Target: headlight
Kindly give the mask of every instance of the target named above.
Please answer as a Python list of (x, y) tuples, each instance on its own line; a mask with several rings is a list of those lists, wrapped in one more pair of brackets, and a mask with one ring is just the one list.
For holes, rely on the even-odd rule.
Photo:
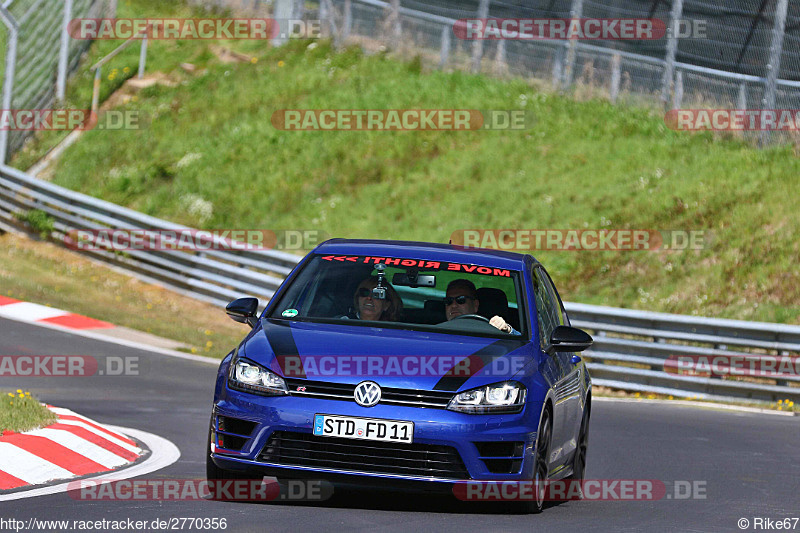
[(288, 394), (288, 389), (283, 378), (272, 372), (254, 363), (235, 357), (231, 364), (228, 379), (229, 386), (236, 390), (271, 396)]
[(447, 409), (460, 412), (474, 414), (511, 413), (520, 412), (524, 406), (526, 390), (522, 384), (515, 382), (502, 382), (470, 390), (457, 394), (450, 400)]

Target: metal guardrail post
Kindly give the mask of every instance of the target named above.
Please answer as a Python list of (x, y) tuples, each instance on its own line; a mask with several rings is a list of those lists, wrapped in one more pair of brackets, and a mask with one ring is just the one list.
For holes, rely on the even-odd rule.
[(682, 15), (683, 0), (673, 0), (672, 8), (670, 16), (670, 22), (667, 29), (668, 33), (668, 38), (662, 83), (661, 100), (664, 107), (668, 106), (671, 86), (673, 81), (677, 48), (678, 43), (677, 38), (679, 20)]
[(445, 68), (449, 60), (450, 51), (451, 45), (451, 28), (447, 26), (443, 26), (441, 39), (441, 43), (440, 58), (439, 67), (443, 69)]
[(502, 39), (498, 41), (496, 54), (495, 61), (495, 70), (496, 74), (501, 75), (506, 75), (508, 72), (508, 68), (506, 50), (506, 39)]
[(399, 49), (401, 41), (402, 32), (400, 20), (400, 0), (389, 0), (389, 11), (386, 22), (386, 29), (389, 35), (389, 43), (391, 48), (395, 51)]
[(747, 109), (747, 86), (746, 82), (740, 82), (739, 87), (737, 98), (737, 108), (743, 110)]
[(102, 75), (102, 66), (98, 66), (95, 71), (95, 75), (93, 83), (93, 94), (92, 99), (91, 110), (93, 113), (97, 113), (99, 106), (100, 89), (101, 85)]
[(338, 33), (335, 18), (335, 14), (336, 12), (331, 0), (320, 0), (320, 19), (322, 22), (322, 28), (327, 29), (327, 36), (335, 39)]
[(138, 74), (138, 79), (142, 79), (144, 75), (146, 63), (148, 43), (148, 36), (145, 32), (142, 42), (140, 52), (140, 56)]
[(676, 71), (675, 76), (675, 85), (673, 97), (672, 109), (680, 109), (682, 103), (684, 91), (683, 79), (683, 75), (682, 71)]
[[(561, 81), (561, 86), (562, 90), (566, 90), (572, 85), (574, 66), (576, 61), (577, 47), (578, 39), (567, 39), (565, 59), (563, 67), (563, 77)], [(582, 16), (583, 0), (573, 0), (570, 12), (571, 25), (576, 23), (572, 21), (578, 21)]]
[(95, 71), (92, 101), (92, 112), (97, 113), (99, 106), (100, 89), (102, 78), (102, 67), (115, 56), (132, 44), (138, 39), (142, 38), (138, 74), (139, 80), (143, 77), (146, 61), (148, 34), (152, 26), (148, 25), (147, 28), (138, 34), (131, 37), (88, 69)]
[(69, 25), (72, 18), (73, 6), (73, 0), (64, 0), (64, 14), (62, 26), (58, 68), (56, 96), (58, 100), (63, 102), (65, 98), (65, 91), (67, 74), (69, 50)]
[[(770, 110), (775, 108), (776, 102), (777, 77), (779, 73), (784, 37), (788, 6), (788, 0), (777, 0), (770, 50), (769, 62), (766, 66), (767, 70), (764, 97), (762, 103), (762, 108)], [(768, 143), (771, 137), (771, 131), (763, 131), (761, 137), (761, 144), (764, 145)]]
[(279, 34), (270, 41), (273, 46), (280, 46), (286, 43), (288, 39), (288, 30), (286, 21), (292, 18), (294, 8), (293, 4), (293, 0), (275, 0), (274, 5), (274, 19), (278, 22), (279, 28)]
[(612, 103), (616, 103), (619, 93), (621, 77), (621, 56), (618, 54), (613, 54), (611, 63), (612, 69), (610, 92), (610, 100)]
[[(482, 38), (478, 38), (474, 40), (473, 45), (471, 63), (471, 70), (474, 74), (480, 71), (480, 66), (483, 54), (484, 43)], [(477, 13), (477, 18), (482, 19), (488, 18), (490, 0), (480, 0)]]
[[(9, 34), (6, 55), (5, 73), (3, 87), (3, 109), (7, 110), (11, 109), (11, 105), (14, 85), (19, 28), (17, 21), (9, 11), (4, 6), (0, 5), (0, 17), (8, 29)], [(5, 129), (0, 129), (0, 164), (5, 164), (7, 155), (9, 130)]]
[(323, 22), (322, 27), (324, 27), (326, 22), (332, 20), (332, 10), (330, 4), (330, 0), (320, 0), (319, 5), (319, 19)]
[(349, 37), (352, 30), (352, 7), (351, 0), (345, 0), (344, 4), (343, 25), (341, 39), (339, 44), (343, 44)]
[(560, 87), (564, 69), (564, 62), (566, 53), (564, 46), (558, 46), (554, 54), (552, 70), (552, 85), (554, 90), (558, 90)]

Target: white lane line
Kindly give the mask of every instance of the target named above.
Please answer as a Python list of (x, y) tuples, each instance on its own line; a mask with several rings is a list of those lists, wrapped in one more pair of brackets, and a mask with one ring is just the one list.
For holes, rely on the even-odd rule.
[[(157, 435), (135, 429), (113, 426), (106, 426), (111, 429), (134, 438), (144, 443), (152, 452), (150, 456), (142, 462), (125, 469), (114, 472), (108, 472), (101, 475), (87, 478), (100, 483), (108, 483), (144, 475), (164, 468), (177, 462), (181, 455), (180, 451), (172, 442)], [(46, 487), (34, 488), (8, 494), (0, 495), (0, 502), (66, 492), (75, 481), (66, 481), (66, 482)]]
[(686, 400), (676, 400), (658, 399), (636, 398), (593, 396), (593, 400), (622, 403), (652, 403), (670, 406), (684, 406), (720, 410), (773, 415), (780, 416), (800, 416), (800, 414), (792, 412), (779, 411), (768, 409), (741, 406), (709, 402), (701, 402)]
[(45, 483), (53, 479), (68, 477), (74, 477), (73, 473), (58, 466), (42, 458), (12, 444), (5, 442), (0, 442), (0, 470), (30, 484), (38, 484)]
[(60, 415), (64, 415), (79, 416), (82, 418), (85, 418), (71, 410), (64, 408), (52, 406), (48, 406), (48, 409), (56, 414)]
[[(31, 322), (20, 317), (6, 316), (4, 318), (32, 324), (36, 326), (91, 339), (109, 343), (177, 358), (199, 362), (216, 366), (220, 365), (222, 358), (215, 358), (190, 354), (173, 350), (147, 345), (137, 341), (131, 341), (110, 336), (87, 330), (82, 330), (66, 329), (62, 327), (44, 322)], [(0, 306), (0, 311), (4, 307), (8, 306)]]
[(28, 302), (21, 302), (0, 306), (0, 316), (8, 318), (13, 318), (25, 321), (35, 321), (71, 314), (66, 311)]
[(45, 428), (28, 432), (25, 435), (39, 436), (44, 437), (73, 451), (107, 468), (114, 468), (128, 463), (128, 460), (113, 453), (68, 431), (64, 430), (52, 429)]
[(95, 421), (91, 420), (86, 417), (75, 412), (69, 409), (53, 406), (48, 406), (48, 409), (55, 413), (59, 415), (65, 415), (76, 416), (94, 423), (96, 423)]
[(81, 421), (59, 419), (57, 423), (62, 424), (80, 427), (108, 441), (133, 453), (140, 453), (141, 449), (117, 438), (86, 423)]

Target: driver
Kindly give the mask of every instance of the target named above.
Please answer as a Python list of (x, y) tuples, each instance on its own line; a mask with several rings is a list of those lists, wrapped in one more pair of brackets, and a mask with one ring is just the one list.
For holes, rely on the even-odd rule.
[(466, 279), (456, 279), (449, 283), (446, 291), (445, 306), (446, 317), (448, 321), (465, 314), (477, 314), (479, 306), (479, 301), (477, 298), (477, 291), (474, 284), (470, 281)]
[[(452, 320), (462, 315), (477, 314), (479, 307), (479, 301), (477, 297), (477, 290), (475, 286), (471, 281), (462, 278), (454, 280), (449, 283), (446, 292), (446, 296), (444, 300), (445, 306), (446, 317), (448, 321)], [(506, 333), (520, 335), (516, 330), (501, 317), (496, 315), (490, 320), (490, 324), (496, 328)]]

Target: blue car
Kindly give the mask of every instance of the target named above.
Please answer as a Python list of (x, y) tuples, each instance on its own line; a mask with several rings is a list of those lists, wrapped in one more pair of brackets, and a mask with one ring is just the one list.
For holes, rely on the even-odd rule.
[(545, 268), (530, 255), (446, 245), (411, 242), (332, 239), (318, 246), (299, 263), (259, 316), (257, 299), (244, 297), (227, 305), (228, 316), (253, 328), (240, 345), (222, 360), (216, 382), (207, 456), (207, 477), (216, 480), (268, 475), (283, 479), (314, 478), (343, 483), (452, 491), (465, 482), (534, 482), (537, 488), (527, 505), (535, 512), (541, 511), (546, 497), (543, 481), (584, 479), (591, 403), (591, 379), (579, 352), (591, 346), (591, 336), (571, 326), (557, 291)]

